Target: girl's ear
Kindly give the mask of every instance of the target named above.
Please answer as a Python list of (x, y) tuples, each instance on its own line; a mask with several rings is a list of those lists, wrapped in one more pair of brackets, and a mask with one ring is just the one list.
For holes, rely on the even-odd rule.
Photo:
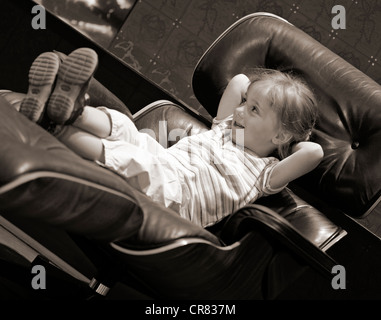
[(277, 134), (277, 135), (272, 138), (272, 143), (274, 143), (276, 145), (280, 145), (284, 144), (288, 142), (293, 138), (292, 134), (287, 132), (282, 131)]

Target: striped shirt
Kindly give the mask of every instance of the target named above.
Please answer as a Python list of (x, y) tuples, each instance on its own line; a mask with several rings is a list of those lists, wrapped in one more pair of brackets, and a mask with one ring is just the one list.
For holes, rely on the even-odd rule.
[(204, 227), (214, 224), (240, 208), (262, 196), (279, 192), (282, 188), (275, 190), (271, 189), (268, 183), (271, 172), (275, 165), (279, 160), (273, 157), (261, 158), (250, 150), (234, 144), (231, 138), (231, 132), (232, 116), (220, 121), (214, 120), (211, 130), (184, 138), (168, 149), (167, 152), (171, 166), (175, 168), (182, 183), (182, 198), (180, 210), (180, 215), (184, 218)]

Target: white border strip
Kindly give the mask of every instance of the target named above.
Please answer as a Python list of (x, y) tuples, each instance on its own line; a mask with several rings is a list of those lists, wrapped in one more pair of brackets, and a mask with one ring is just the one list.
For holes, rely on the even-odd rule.
[(346, 232), (343, 228), (338, 234), (325, 245), (321, 246), (320, 249), (324, 252), (325, 252), (335, 244), (338, 242), (347, 235), (347, 230)]
[(94, 182), (91, 182), (84, 179), (75, 177), (65, 174), (47, 171), (39, 171), (35, 172), (24, 174), (8, 183), (0, 187), (0, 194), (2, 194), (31, 181), (41, 178), (55, 178), (69, 181), (84, 185), (103, 191), (107, 192), (131, 201), (136, 204), (135, 200), (129, 196), (119, 191), (101, 185)]
[[(153, 109), (165, 104), (173, 104), (177, 105), (177, 104), (171, 101), (167, 100), (157, 100), (147, 105), (132, 115), (134, 120), (139, 117), (143, 114), (147, 112), (151, 109)], [(183, 109), (182, 107), (178, 105), (179, 107)]]
[[(193, 113), (196, 117), (204, 119), (206, 121), (211, 122), (211, 119), (209, 119), (198, 111), (187, 104), (183, 104), (177, 103), (169, 100), (161, 99), (163, 100), (158, 100), (151, 103), (142, 108), (132, 115), (133, 120), (135, 120), (146, 113), (147, 113), (152, 109), (154, 109), (169, 104), (177, 107), (185, 112), (189, 112)], [(196, 118), (196, 120), (201, 121), (201, 120)]]
[(215, 248), (222, 251), (230, 251), (240, 246), (241, 245), (241, 241), (236, 242), (231, 245), (222, 247), (223, 246), (218, 246), (206, 240), (197, 238), (186, 238), (177, 240), (170, 244), (157, 248), (145, 250), (135, 250), (124, 248), (120, 246), (115, 243), (111, 243), (111, 246), (116, 250), (122, 253), (135, 256), (145, 256), (159, 254), (165, 252), (188, 245), (195, 244), (206, 244)]
[(366, 218), (374, 209), (381, 201), (381, 195), (371, 206), (366, 212), (359, 217), (355, 218), (358, 219)]

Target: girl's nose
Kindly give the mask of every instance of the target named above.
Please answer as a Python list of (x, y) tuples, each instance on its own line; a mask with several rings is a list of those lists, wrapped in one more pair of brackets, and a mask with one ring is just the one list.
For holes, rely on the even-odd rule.
[(240, 116), (242, 119), (244, 116), (244, 110), (245, 106), (244, 105), (240, 105), (240, 106), (236, 108), (236, 114)]

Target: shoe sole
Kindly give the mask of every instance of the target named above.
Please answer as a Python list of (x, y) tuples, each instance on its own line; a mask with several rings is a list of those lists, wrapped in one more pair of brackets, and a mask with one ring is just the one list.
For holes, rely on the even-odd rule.
[(41, 118), (56, 78), (60, 63), (59, 57), (54, 52), (46, 52), (39, 55), (33, 62), (29, 70), (28, 78), (29, 82), (28, 91), (20, 106), (20, 112), (34, 122), (38, 122)]
[(85, 94), (85, 90), (89, 81), (93, 75), (98, 65), (98, 56), (94, 50), (87, 48), (81, 48), (70, 53), (66, 59), (62, 62), (58, 71), (56, 84), (54, 90), (49, 99), (47, 110), (48, 117), (54, 122), (58, 124), (65, 124), (70, 118), (75, 111), (75, 105), (77, 100), (80, 96)]

